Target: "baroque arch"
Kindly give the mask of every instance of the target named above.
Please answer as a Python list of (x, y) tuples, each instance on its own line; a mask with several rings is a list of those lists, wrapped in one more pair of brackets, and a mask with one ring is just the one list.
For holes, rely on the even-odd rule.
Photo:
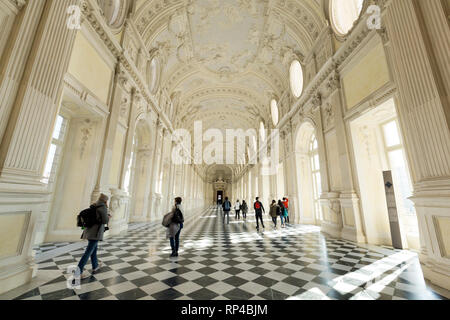
[(318, 143), (316, 135), (316, 128), (313, 121), (311, 119), (307, 119), (301, 123), (296, 131), (295, 140), (295, 161), (299, 193), (300, 205), (300, 221), (303, 223), (318, 223), (320, 218), (320, 205), (318, 201), (321, 193), (321, 186), (320, 165), (318, 147)]

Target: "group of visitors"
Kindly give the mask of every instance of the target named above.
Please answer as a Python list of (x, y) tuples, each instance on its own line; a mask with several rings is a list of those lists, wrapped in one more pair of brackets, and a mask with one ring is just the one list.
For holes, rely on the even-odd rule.
[(283, 200), (277, 200), (279, 201), (273, 200), (271, 205), (270, 208), (270, 213), (269, 213), (272, 218), (275, 230), (277, 227), (277, 220), (279, 216), (280, 218), (281, 224), (281, 228), (285, 228), (286, 227), (286, 223), (289, 223), (288, 204), (288, 200), (287, 198), (283, 198)]
[[(235, 212), (235, 218), (236, 220), (240, 220), (240, 214), (242, 211), (242, 215), (244, 222), (247, 218), (248, 206), (244, 199), (242, 203), (241, 204), (239, 200), (237, 200), (233, 208), (234, 208)], [(229, 214), (232, 209), (232, 205), (228, 197), (225, 197), (225, 201), (222, 203), (223, 215), (223, 222), (225, 225), (225, 218), (227, 218), (227, 224), (229, 224)]]
[[(84, 254), (81, 258), (75, 274), (82, 279), (91, 276), (84, 269), (90, 257), (92, 265), (92, 274), (98, 272), (102, 266), (102, 262), (97, 259), (98, 241), (103, 241), (104, 232), (108, 230), (108, 224), (111, 216), (108, 212), (108, 196), (101, 194), (97, 202), (90, 206), (90, 208), (82, 211), (77, 218), (79, 227), (82, 227), (83, 231), (81, 239), (88, 240), (88, 244)], [(184, 224), (182, 201), (182, 197), (176, 197), (172, 210), (164, 216), (162, 224), (166, 229), (166, 235), (170, 240), (171, 249), (172, 249), (171, 257), (178, 257), (180, 241), (180, 234)], [(270, 215), (274, 224), (275, 229), (277, 225), (277, 218), (279, 215), (281, 222), (281, 227), (285, 227), (289, 222), (288, 207), (288, 199), (284, 198), (277, 202), (273, 199), (270, 209)], [(257, 232), (260, 228), (259, 223), (265, 229), (263, 219), (264, 205), (259, 201), (259, 197), (256, 197), (253, 207), (255, 212)], [(235, 215), (235, 219), (240, 220), (240, 212), (245, 222), (247, 216), (248, 206), (244, 199), (241, 204), (238, 199), (234, 205)], [(232, 209), (232, 205), (227, 196), (222, 204), (223, 212), (223, 222), (225, 225), (225, 217), (227, 217), (227, 224), (229, 224), (229, 214)]]
[[(281, 220), (281, 224), (283, 228), (286, 227), (286, 223), (289, 223), (288, 206), (288, 199), (284, 196), (283, 200), (279, 200), (278, 203), (274, 200), (273, 201), (270, 210), (270, 215), (274, 223), (274, 227), (276, 228), (277, 220), (278, 215)], [(264, 230), (263, 214), (265, 211), (263, 204), (259, 201), (259, 197), (256, 197), (253, 207), (255, 212), (256, 222), (256, 228), (259, 232), (260, 224)], [(243, 199), (242, 205), (238, 199), (234, 205), (235, 215), (235, 219), (240, 221), (240, 212), (242, 211), (244, 221), (246, 220), (248, 209), (247, 203)], [(229, 224), (229, 214), (232, 209), (232, 205), (227, 196), (222, 204), (223, 214), (223, 224), (225, 224), (225, 219), (227, 219), (227, 224)]]

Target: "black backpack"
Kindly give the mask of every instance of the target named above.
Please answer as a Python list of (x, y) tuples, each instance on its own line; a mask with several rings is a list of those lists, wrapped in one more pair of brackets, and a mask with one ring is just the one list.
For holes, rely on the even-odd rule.
[(95, 205), (91, 205), (88, 209), (81, 211), (77, 217), (77, 226), (80, 227), (85, 228), (89, 228), (97, 224), (100, 224), (97, 217), (97, 208), (99, 208)]
[(184, 223), (184, 218), (182, 213), (180, 209), (176, 208), (176, 209), (172, 218), (172, 223)]

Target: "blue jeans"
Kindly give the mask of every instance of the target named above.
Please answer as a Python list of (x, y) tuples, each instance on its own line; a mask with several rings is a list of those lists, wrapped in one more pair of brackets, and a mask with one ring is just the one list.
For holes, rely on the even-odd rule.
[(93, 269), (96, 269), (98, 266), (97, 252), (98, 246), (98, 240), (88, 240), (88, 245), (83, 256), (82, 257), (78, 265), (79, 271), (80, 269), (80, 275), (83, 271), (90, 257)]
[(181, 231), (183, 227), (183, 224), (180, 224), (180, 229), (176, 235), (174, 236), (176, 237), (171, 237), (170, 240), (171, 247), (173, 252), (178, 252), (179, 248), (179, 240)]
[(230, 220), (229, 216), (229, 212), (231, 211), (223, 211), (223, 224), (225, 224), (225, 217), (227, 217), (227, 224), (229, 224), (229, 218)]
[(283, 225), (285, 223), (285, 219), (286, 219), (283, 214), (281, 215), (280, 216), (281, 224)]

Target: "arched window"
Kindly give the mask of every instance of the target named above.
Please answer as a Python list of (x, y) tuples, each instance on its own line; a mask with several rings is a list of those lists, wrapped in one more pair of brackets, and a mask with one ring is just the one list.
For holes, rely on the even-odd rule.
[(304, 80), (303, 77), (303, 70), (301, 65), (299, 61), (295, 60), (291, 63), (290, 70), (290, 84), (292, 92), (292, 93), (296, 98), (300, 97), (303, 91)]
[(358, 19), (361, 13), (363, 6), (364, 0), (331, 0), (330, 5), (330, 17), (331, 23), (334, 29), (339, 35), (343, 36), (347, 34), (352, 29), (354, 24)]
[(274, 99), (272, 99), (271, 102), (270, 107), (271, 105), (271, 111), (272, 121), (275, 127), (279, 122), (279, 111), (277, 101)]
[(310, 141), (310, 145), (309, 152), (311, 167), (313, 190), (314, 205), (315, 213), (316, 220), (322, 221), (323, 219), (321, 208), (319, 200), (322, 192), (321, 187), (320, 163), (319, 158), (318, 142), (315, 134), (313, 134)]

